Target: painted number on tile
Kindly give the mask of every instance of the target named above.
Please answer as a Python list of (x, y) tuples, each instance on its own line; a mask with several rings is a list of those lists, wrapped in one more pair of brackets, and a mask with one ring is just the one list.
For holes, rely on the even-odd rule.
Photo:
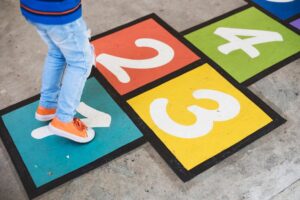
[(115, 75), (118, 80), (123, 83), (126, 83), (130, 82), (130, 78), (126, 71), (122, 68), (141, 69), (145, 69), (156, 68), (166, 64), (170, 62), (174, 57), (174, 50), (168, 45), (160, 41), (155, 39), (145, 38), (140, 38), (135, 41), (135, 45), (138, 47), (146, 47), (155, 49), (159, 53), (155, 57), (146, 59), (137, 60), (125, 58), (120, 57), (103, 53), (97, 56), (96, 61), (103, 65), (105, 68)]
[[(270, 42), (281, 41), (283, 41), (282, 35), (277, 32), (268, 31), (256, 30), (245, 29), (231, 28), (220, 27), (215, 30), (214, 34), (215, 34), (229, 41), (230, 42), (219, 46), (218, 49), (221, 53), (226, 54), (226, 55), (236, 50), (242, 49), (240, 50), (242, 50), (246, 53), (252, 58), (257, 58), (260, 54), (260, 52), (252, 45)], [(251, 37), (246, 39), (241, 39), (237, 36), (242, 36)]]
[(210, 99), (217, 102), (219, 106), (216, 110), (210, 110), (194, 105), (187, 107), (187, 109), (196, 116), (196, 122), (192, 125), (188, 126), (180, 124), (176, 122), (168, 115), (167, 111), (168, 99), (164, 98), (160, 98), (156, 99), (151, 103), (150, 108), (150, 113), (151, 117), (154, 122), (160, 129), (169, 134), (176, 137), (183, 138), (195, 138), (203, 136), (207, 134), (212, 130), (214, 121), (225, 121), (233, 118), (237, 116), (240, 111), (240, 105), (238, 101), (232, 96), (222, 92), (214, 90), (204, 89), (193, 91), (193, 97), (196, 99)]

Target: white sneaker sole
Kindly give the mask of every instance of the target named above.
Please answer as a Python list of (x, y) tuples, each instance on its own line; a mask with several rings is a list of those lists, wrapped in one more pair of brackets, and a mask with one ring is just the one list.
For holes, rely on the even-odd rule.
[(89, 128), (87, 128), (87, 137), (85, 138), (80, 137), (70, 133), (57, 128), (51, 125), (51, 123), (50, 122), (48, 126), (50, 131), (50, 132), (54, 134), (55, 135), (66, 138), (73, 141), (80, 143), (87, 143), (91, 141), (92, 141), (95, 136), (95, 133), (93, 129)]
[(41, 115), (37, 113), (35, 113), (35, 118), (39, 121), (47, 121), (52, 120), (55, 116), (55, 114), (49, 115)]

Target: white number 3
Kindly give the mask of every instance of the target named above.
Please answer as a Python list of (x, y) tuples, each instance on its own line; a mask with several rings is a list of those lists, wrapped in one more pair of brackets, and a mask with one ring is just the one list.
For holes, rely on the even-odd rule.
[(206, 135), (213, 129), (213, 125), (214, 121), (225, 121), (231, 119), (235, 117), (239, 114), (240, 110), (240, 105), (238, 101), (233, 97), (220, 91), (204, 89), (193, 91), (194, 98), (199, 99), (210, 99), (215, 101), (219, 104), (218, 108), (214, 110), (210, 110), (194, 105), (187, 107), (188, 110), (193, 113), (196, 117), (196, 122), (192, 125), (188, 125), (190, 126), (179, 124), (171, 119), (167, 113), (167, 109), (168, 99), (164, 98), (160, 98), (156, 99), (151, 103), (150, 108), (150, 113), (151, 117), (154, 122), (160, 129), (169, 134), (176, 137), (183, 138), (195, 138)]

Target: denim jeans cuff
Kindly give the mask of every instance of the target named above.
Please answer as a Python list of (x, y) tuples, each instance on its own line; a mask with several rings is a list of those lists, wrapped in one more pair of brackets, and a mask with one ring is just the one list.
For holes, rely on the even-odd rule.
[(41, 101), (40, 100), (39, 105), (45, 108), (51, 109), (56, 108), (57, 108), (57, 103), (54, 103)]

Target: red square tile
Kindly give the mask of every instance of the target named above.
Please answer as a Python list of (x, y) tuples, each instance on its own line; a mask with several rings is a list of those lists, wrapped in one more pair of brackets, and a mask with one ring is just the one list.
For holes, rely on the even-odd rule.
[(123, 95), (132, 91), (188, 65), (200, 59), (195, 53), (184, 44), (185, 40), (178, 35), (176, 36), (170, 32), (175, 32), (171, 28), (155, 16), (151, 15), (142, 21), (138, 20), (137, 22), (121, 28), (117, 28), (117, 31), (106, 35), (92, 41), (95, 48), (96, 60), (96, 67), (112, 86), (117, 90), (119, 94)]

